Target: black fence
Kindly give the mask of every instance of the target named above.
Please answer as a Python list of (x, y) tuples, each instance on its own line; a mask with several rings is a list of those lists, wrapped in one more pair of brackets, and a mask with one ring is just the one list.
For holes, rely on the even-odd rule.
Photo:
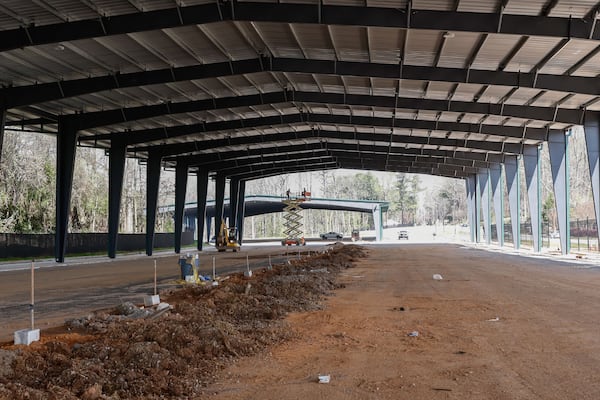
[[(0, 237), (0, 258), (23, 258), (54, 257), (54, 234), (20, 234), (2, 233)], [(70, 233), (67, 238), (67, 255), (106, 253), (108, 248), (108, 233)], [(130, 252), (145, 251), (145, 234), (118, 234), (118, 251)], [(154, 248), (174, 248), (174, 233), (155, 233)], [(194, 232), (184, 232), (182, 236), (182, 246), (194, 244)]]
[[(570, 221), (570, 238), (572, 250), (581, 250), (598, 251), (598, 227), (595, 218), (587, 218), (585, 219), (577, 219)], [(544, 222), (542, 225), (542, 246), (550, 248), (558, 248), (560, 241), (558, 231), (554, 229), (550, 223)], [(533, 245), (533, 239), (531, 223), (527, 222), (520, 225), (521, 244), (526, 245)], [(504, 241), (510, 243), (514, 243), (512, 231), (512, 224), (506, 223), (504, 226)], [(492, 225), (491, 235), (492, 241), (498, 241), (496, 225)]]

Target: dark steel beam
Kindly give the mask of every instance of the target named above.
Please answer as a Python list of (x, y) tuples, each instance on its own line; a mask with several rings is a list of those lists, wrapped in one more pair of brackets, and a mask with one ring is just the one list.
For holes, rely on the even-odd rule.
[(162, 155), (156, 151), (150, 154), (148, 160), (146, 168), (146, 183), (147, 187), (146, 204), (146, 253), (149, 257), (153, 254), (157, 206), (158, 202), (159, 186), (160, 181), (161, 161)]
[(236, 225), (238, 229), (238, 236), (239, 234), (238, 240), (241, 246), (243, 243), (244, 226), (245, 214), (245, 192), (246, 182), (241, 180), (239, 182), (239, 186), (237, 204), (236, 217), (237, 215)]
[[(398, 167), (388, 168), (384, 171), (391, 172), (398, 172), (413, 173), (433, 175), (443, 176), (457, 178), (467, 177), (469, 174), (462, 171), (450, 168), (441, 167), (437, 168), (433, 167), (414, 167), (396, 166)], [(338, 162), (340, 168), (351, 169), (381, 170), (381, 165), (378, 163), (362, 163), (350, 160), (346, 162)]]
[[(343, 168), (365, 170), (378, 170), (379, 166), (367, 163), (361, 163), (356, 160), (352, 162), (348, 162), (343, 165), (339, 163), (324, 164), (320, 163), (312, 164), (303, 164), (299, 166), (294, 165), (285, 167), (272, 167), (250, 172), (245, 172), (231, 177), (246, 181), (284, 174), (293, 173), (313, 171), (317, 171)], [(442, 176), (452, 178), (463, 178), (469, 175), (469, 174), (455, 170), (448, 171), (448, 170), (436, 168), (421, 168), (399, 167), (389, 172), (397, 172), (418, 173)]]
[[(159, 10), (38, 26), (34, 25), (0, 32), (0, 51), (3, 51), (31, 46), (90, 38), (209, 23), (221, 21), (249, 21), (378, 27), (425, 29), (493, 33), (556, 37), (589, 38), (592, 22), (588, 19), (553, 18), (537, 16), (502, 14), (500, 25), (496, 13), (483, 13), (424, 10), (411, 9), (409, 14), (403, 9), (376, 7), (359, 7), (351, 6), (275, 3), (234, 2), (227, 3), (218, 2), (203, 5), (183, 6)], [(593, 33), (592, 38), (597, 40), (600, 35)]]
[(6, 110), (2, 108), (0, 108), (0, 160), (1, 158), (4, 141), (5, 132), (6, 120)]
[(430, 168), (444, 168), (447, 170), (472, 173), (476, 173), (478, 168), (470, 166), (447, 164), (444, 158), (418, 158), (413, 156), (399, 155), (388, 157), (383, 153), (375, 154), (365, 157), (363, 151), (363, 156), (359, 159), (351, 153), (339, 151), (335, 151), (330, 155), (296, 154), (285, 160), (277, 162), (271, 161), (263, 161), (259, 160), (258, 163), (251, 163), (236, 166), (220, 165), (216, 173), (228, 176), (236, 175), (240, 173), (257, 171), (269, 168), (285, 168), (291, 166), (301, 166), (307, 164), (336, 162), (341, 163), (359, 162), (362, 165), (369, 165), (380, 170), (386, 170), (401, 167)]
[(222, 174), (228, 177), (235, 176), (242, 173), (247, 173), (259, 171), (272, 168), (284, 168), (292, 166), (299, 167), (303, 165), (322, 164), (335, 163), (336, 161), (333, 157), (325, 155), (323, 156), (303, 157), (299, 154), (296, 158), (286, 161), (251, 164), (235, 167), (222, 168), (217, 171), (217, 175)]
[[(513, 149), (500, 142), (482, 140), (452, 139), (440, 137), (417, 136), (411, 135), (409, 131), (405, 134), (396, 133), (392, 135), (381, 133), (367, 133), (321, 130), (315, 130), (295, 131), (270, 134), (234, 137), (225, 139), (207, 140), (195, 143), (181, 143), (164, 147), (165, 154), (173, 155), (184, 153), (191, 153), (195, 151), (216, 150), (223, 147), (240, 146), (250, 146), (259, 143), (263, 144), (270, 143), (279, 143), (287, 141), (296, 141), (310, 139), (324, 141), (334, 139), (357, 142), (361, 141), (368, 142), (388, 142), (394, 144), (414, 144), (436, 146), (458, 147), (500, 152), (505, 151), (511, 153)], [(136, 150), (143, 151), (143, 147)], [(161, 147), (161, 146), (152, 147), (152, 149)]]
[(358, 162), (356, 158), (347, 156), (343, 157), (335, 157), (340, 165), (346, 165), (360, 162), (361, 165), (368, 165), (371, 167), (375, 167), (379, 170), (386, 170), (409, 167), (410, 168), (430, 168), (443, 169), (447, 171), (467, 173), (477, 173), (478, 168), (462, 166), (448, 165), (441, 163), (414, 161), (404, 161), (401, 159), (392, 159), (386, 163), (386, 160), (381, 158), (362, 159)]
[(293, 148), (298, 150), (293, 152), (281, 152), (275, 148), (276, 153), (255, 155), (250, 157), (237, 158), (237, 157), (230, 158), (228, 154), (225, 155), (226, 159), (222, 159), (217, 161), (209, 161), (201, 159), (196, 159), (192, 157), (181, 157), (177, 160), (182, 160), (192, 166), (200, 167), (214, 172), (230, 167), (238, 167), (261, 164), (283, 162), (300, 158), (323, 157), (329, 155), (328, 150), (324, 148), (313, 150), (303, 150), (302, 145), (286, 146), (289, 149)]
[[(469, 170), (483, 168), (487, 168), (492, 164), (484, 161), (466, 160), (455, 159), (449, 157), (427, 156), (416, 156), (397, 154), (388, 156), (388, 165), (396, 165), (409, 164), (413, 166), (421, 166), (425, 165), (432, 166), (440, 166), (442, 165), (458, 169), (463, 169), (468, 168)], [(362, 151), (360, 159), (361, 162), (367, 162), (378, 161), (385, 165), (386, 155), (380, 151), (371, 153)], [(358, 160), (356, 152), (348, 151), (331, 150), (330, 154), (338, 160)]]
[[(237, 217), (239, 194), (240, 184), (240, 180), (236, 178), (232, 178), (230, 181), (229, 189), (229, 227), (237, 226)], [(239, 243), (239, 238), (236, 237), (236, 241), (237, 239)]]
[[(298, 167), (277, 168), (269, 169), (257, 172), (246, 173), (237, 175), (235, 177), (246, 181), (284, 174), (313, 171), (318, 171), (344, 168), (362, 170), (378, 170), (374, 166), (355, 163), (355, 165), (349, 163), (344, 166), (337, 164), (325, 165), (320, 164)], [(397, 172), (418, 173), (441, 176), (445, 177), (462, 179), (470, 175), (460, 172), (450, 172), (437, 169), (435, 171), (432, 169), (420, 169), (418, 170), (405, 168), (402, 170), (398, 169), (390, 172)]]
[(188, 165), (184, 163), (179, 163), (176, 167), (175, 194), (175, 215), (174, 250), (178, 255), (181, 251), (181, 240), (183, 229), (183, 223), (186, 193), (188, 177)]
[[(205, 226), (206, 210), (206, 204), (209, 176), (209, 171), (206, 169), (197, 169), (197, 219), (196, 223), (197, 227), (197, 249), (201, 251), (203, 247)], [(206, 239), (208, 243), (209, 237), (207, 237)], [(206, 235), (209, 236), (210, 232)]]
[(215, 203), (214, 226), (214, 236), (218, 237), (222, 221), (224, 218), (224, 203), (226, 180), (227, 176), (218, 172), (215, 179)]
[(540, 74), (536, 71), (528, 73), (423, 66), (334, 61), (306, 59), (272, 58), (259, 58), (226, 62), (121, 74), (4, 88), (0, 90), (0, 100), (4, 101), (7, 109), (27, 105), (115, 89), (148, 85), (255, 73), (264, 71), (277, 72), (340, 75), (395, 79), (400, 78), (414, 80), (480, 84), (543, 89), (594, 95), (600, 95), (600, 82), (594, 77), (553, 75), (549, 74)]
[(267, 151), (274, 152), (266, 155), (259, 154), (250, 156), (246, 154), (244, 158), (238, 158), (238, 155), (226, 153), (223, 159), (207, 159), (201, 156), (195, 156), (177, 157), (178, 161), (207, 170), (217, 171), (230, 167), (239, 167), (264, 164), (275, 164), (300, 158), (309, 158), (329, 156), (342, 157), (350, 156), (356, 159), (366, 160), (377, 159), (384, 159), (395, 160), (400, 158), (404, 161), (429, 162), (459, 166), (481, 168), (488, 168), (491, 162), (503, 162), (503, 155), (499, 153), (478, 153), (428, 149), (409, 149), (394, 147), (390, 148), (386, 145), (374, 146), (360, 146), (344, 143), (327, 143), (326, 148), (310, 149), (304, 144), (280, 147), (276, 146)]
[[(297, 144), (281, 146), (279, 142), (261, 143), (261, 148), (248, 149), (236, 151), (224, 150), (220, 152), (189, 156), (182, 156), (166, 160), (171, 161), (184, 162), (192, 166), (201, 166), (205, 169), (209, 169), (217, 163), (222, 162), (233, 164), (240, 164), (247, 160), (264, 159), (268, 160), (272, 157), (286, 156), (287, 154), (339, 150), (358, 153), (367, 152), (383, 152), (387, 153), (389, 148), (390, 154), (402, 154), (406, 155), (443, 157), (474, 162), (483, 162), (487, 161), (496, 162), (502, 162), (504, 153), (496, 152), (476, 152), (419, 148), (391, 147), (384, 145), (375, 146), (355, 143), (337, 143), (333, 142), (325, 143), (318, 142), (306, 144), (304, 140), (299, 140)], [(504, 154), (520, 154), (523, 146), (519, 144), (505, 144)]]
[(55, 258), (56, 262), (63, 263), (65, 258), (70, 212), (70, 206), (77, 141), (77, 129), (68, 122), (63, 120), (59, 120), (57, 137), (56, 200)]
[(276, 168), (268, 169), (260, 171), (249, 172), (238, 174), (231, 177), (246, 181), (280, 175), (284, 174), (304, 172), (338, 169), (337, 163), (333, 163), (325, 165), (320, 163), (315, 165), (304, 165), (300, 167)]
[(232, 151), (228, 149), (221, 152), (212, 152), (203, 154), (189, 155), (166, 158), (165, 161), (172, 162), (184, 162), (192, 166), (204, 165), (208, 166), (220, 161), (225, 161), (230, 163), (234, 163), (238, 160), (243, 160), (247, 158), (252, 158), (269, 157), (278, 154), (284, 154), (288, 152), (304, 152), (326, 150), (326, 145), (322, 143), (307, 143), (303, 142), (298, 144), (283, 146), (278, 142), (264, 143), (260, 148), (247, 149)]
[(167, 115), (226, 109), (241, 107), (249, 107), (268, 104), (299, 103), (313, 103), (391, 108), (457, 112), (514, 117), (549, 122), (557, 122), (569, 124), (580, 124), (583, 117), (584, 111), (575, 109), (558, 109), (554, 107), (525, 107), (521, 105), (495, 104), (490, 104), (462, 101), (451, 101), (421, 98), (405, 97), (399, 92), (398, 97), (369, 95), (330, 93), (298, 91), (279, 91), (250, 95), (218, 98), (184, 102), (166, 103), (157, 105), (143, 106), (77, 114), (75, 118), (79, 121), (79, 126), (82, 130)]
[(82, 130), (161, 116), (168, 115), (235, 108), (269, 104), (274, 104), (290, 102), (293, 92), (289, 91), (279, 91), (258, 94), (207, 99), (182, 102), (170, 102), (158, 104), (84, 113), (74, 115), (73, 118), (79, 120), (79, 126)]
[(355, 149), (349, 150), (336, 149), (335, 144), (331, 144), (330, 149), (324, 150), (304, 152), (300, 151), (291, 153), (275, 154), (262, 157), (258, 156), (233, 161), (229, 160), (223, 160), (218, 162), (197, 164), (194, 165), (217, 171), (225, 171), (231, 168), (246, 168), (250, 169), (267, 165), (281, 166), (281, 164), (295, 160), (318, 159), (324, 159), (328, 157), (360, 159), (362, 161), (370, 161), (377, 160), (385, 163), (386, 158), (392, 164), (397, 162), (429, 164), (433, 163), (436, 165), (449, 165), (459, 167), (488, 168), (491, 165), (487, 162), (483, 161), (460, 159), (456, 159), (452, 157), (415, 155), (396, 152), (388, 154), (386, 146), (379, 146), (365, 150), (359, 151)]
[[(406, 119), (394, 119), (379, 117), (321, 114), (296, 113), (283, 115), (253, 118), (176, 126), (88, 136), (80, 138), (80, 142), (91, 142), (121, 138), (129, 145), (148, 143), (189, 136), (195, 136), (201, 140), (206, 140), (210, 133), (243, 129), (291, 125), (312, 126), (316, 124), (328, 124), (356, 126), (389, 128), (392, 121), (395, 128), (400, 129), (408, 129), (447, 131), (484, 134), (503, 138), (510, 137), (544, 141), (547, 135), (547, 128), (539, 128), (477, 124)], [(257, 137), (250, 136), (217, 141), (210, 141), (221, 146), (227, 146), (230, 141), (239, 144), (254, 144)], [(188, 148), (187, 152), (203, 149), (205, 145), (203, 141), (197, 141), (192, 148)], [(449, 143), (458, 143), (458, 139), (445, 139)], [(417, 137), (405, 140), (424, 140)]]
[(109, 194), (108, 237), (108, 254), (109, 258), (116, 258), (116, 253), (118, 236), (121, 199), (126, 156), (126, 145), (117, 140), (111, 141), (111, 147), (109, 153)]

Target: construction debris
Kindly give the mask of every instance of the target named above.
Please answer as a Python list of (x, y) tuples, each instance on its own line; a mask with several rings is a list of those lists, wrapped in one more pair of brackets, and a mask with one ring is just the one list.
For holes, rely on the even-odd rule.
[[(139, 307), (131, 303), (124, 303), (110, 311), (99, 311), (85, 317), (71, 320), (65, 324), (64, 331), (53, 335), (42, 335), (41, 340), (28, 347), (5, 345), (0, 350), (0, 399), (144, 399), (197, 398), (202, 396), (204, 388), (216, 379), (220, 370), (231, 364), (235, 358), (252, 355), (262, 351), (268, 346), (281, 342), (294, 336), (283, 318), (289, 312), (322, 309), (322, 299), (341, 286), (334, 281), (337, 273), (352, 266), (354, 259), (366, 255), (362, 248), (352, 245), (334, 247), (327, 252), (280, 265), (274, 265), (272, 270), (256, 270), (251, 278), (244, 278), (243, 273), (232, 274), (217, 287), (195, 285), (160, 293), (161, 300), (169, 302), (161, 311), (156, 307)], [(327, 268), (328, 273), (310, 271)], [(250, 281), (252, 290), (247, 290)]]

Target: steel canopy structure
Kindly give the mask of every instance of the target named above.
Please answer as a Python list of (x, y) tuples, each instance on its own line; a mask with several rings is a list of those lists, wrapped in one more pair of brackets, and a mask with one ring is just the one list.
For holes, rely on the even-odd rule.
[[(74, 161), (78, 144), (105, 149), (109, 155), (109, 257), (116, 254), (123, 171), (126, 157), (136, 157), (147, 162), (147, 255), (152, 252), (160, 171), (164, 166), (176, 168), (176, 234), (181, 231), (187, 174), (198, 174), (198, 208), (205, 208), (208, 176), (214, 176), (217, 189), (216, 210), (222, 210), (226, 180), (230, 181), (231, 217), (242, 226), (245, 181), (290, 172), (343, 168), (423, 173), (466, 180), (473, 240), (479, 240), (481, 216), (489, 242), (491, 206), (501, 219), (504, 185), (508, 190), (513, 227), (518, 226), (518, 170), (523, 163), (534, 230), (539, 224), (539, 146), (547, 143), (550, 150), (563, 252), (568, 251), (568, 174), (565, 160), (569, 129), (578, 124), (585, 128), (597, 216), (600, 221), (600, 29), (596, 27), (600, 4), (597, 0), (358, 0), (238, 1), (173, 0), (4, 0), (0, 5), (0, 130), (43, 131), (57, 136), (56, 261), (64, 260)], [(539, 251), (540, 239), (534, 233), (534, 248)]]

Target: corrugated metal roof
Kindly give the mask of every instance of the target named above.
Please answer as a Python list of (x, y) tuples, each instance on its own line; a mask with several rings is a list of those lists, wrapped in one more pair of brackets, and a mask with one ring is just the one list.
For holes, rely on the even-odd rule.
[(441, 32), (420, 30), (414, 30), (409, 33), (408, 38), (408, 42), (406, 48), (406, 64), (428, 66), (432, 65), (436, 55), (442, 39), (442, 35)]
[[(312, 6), (296, 15), (278, 15), (277, 1), (265, 0), (276, 8), (254, 20), (229, 22), (230, 4), (222, 4), (225, 20), (186, 26), (186, 6), (215, 3), (208, 0), (187, 0), (181, 5), (182, 21), (159, 29), (133, 29), (117, 35), (87, 35), (51, 43), (28, 43), (0, 52), (0, 83), (20, 88), (39, 82), (51, 83), (41, 99), (27, 103), (27, 96), (16, 97), (23, 104), (10, 109), (7, 115), (10, 120), (105, 110), (215, 98), (233, 97), (238, 106), (204, 106), (186, 113), (161, 115), (86, 129), (85, 135), (135, 129), (192, 124), (198, 121), (233, 120), (295, 114), (299, 111), (338, 115), (373, 116), (392, 119), (399, 78), (400, 83), (398, 119), (497, 125), (565, 128), (579, 121), (576, 112), (557, 122), (527, 117), (528, 106), (544, 107), (548, 116), (554, 108), (600, 110), (600, 102), (594, 81), (569, 88), (569, 75), (594, 78), (600, 74), (598, 41), (587, 39), (575, 30), (574, 37), (545, 30), (543, 12), (548, 12), (556, 26), (569, 21), (559, 19), (571, 16), (573, 27), (597, 5), (595, 0), (560, 0), (553, 5), (546, 0), (508, 0), (500, 26), (477, 28), (477, 13), (498, 15), (500, 2), (493, 0), (412, 0), (412, 18), (418, 26), (403, 26), (407, 0), (286, 0), (281, 4), (307, 4)], [(113, 16), (155, 10), (175, 10), (173, 0), (150, 0), (133, 2), (101, 0), (86, 5), (78, 0), (46, 0), (46, 8), (31, 0), (5, 0), (0, 5), (0, 31), (30, 24), (43, 25), (86, 19), (100, 22), (99, 16)], [(391, 8), (398, 18), (372, 17), (352, 24), (354, 14), (346, 9), (346, 14), (319, 13), (320, 4), (327, 6), (353, 6), (368, 15), (369, 7)], [(308, 91), (309, 102), (261, 104), (262, 101), (238, 96), (271, 95), (285, 90)], [(330, 128), (389, 133), (389, 128), (361, 126), (340, 128), (339, 124), (311, 123), (277, 124), (267, 131), (274, 132), (318, 126)], [(475, 133), (415, 130), (397, 127), (397, 135), (417, 135), (488, 140), (486, 136)], [(105, 82), (73, 96), (69, 84), (60, 83), (76, 79), (103, 78), (110, 75), (115, 84)], [(526, 37), (518, 34), (521, 27), (513, 25), (512, 13), (540, 18), (526, 28), (533, 32)], [(249, 128), (205, 133), (202, 137), (220, 137), (225, 134), (251, 135), (268, 130)], [(420, 21), (429, 10), (440, 11), (445, 18)], [(492, 106), (501, 103), (522, 107), (499, 112)], [(162, 140), (184, 143), (194, 136)], [(320, 14), (322, 23), (305, 23)], [(224, 63), (219, 72), (210, 66), (215, 63)], [(545, 75), (540, 82), (531, 71)], [(142, 73), (135, 78), (122, 76), (132, 73)], [(497, 28), (513, 34), (494, 33)], [(335, 24), (328, 24), (328, 18), (337, 18)], [(131, 84), (130, 78), (139, 80), (140, 85)], [(107, 146), (106, 137), (96, 141)], [(344, 105), (345, 96), (355, 96)], [(194, 68), (207, 64), (206, 70)], [(190, 79), (180, 80), (183, 73)]]
[(567, 1), (563, 0), (559, 1), (550, 14), (551, 17), (564, 17), (581, 18), (585, 16), (589, 11), (597, 5), (597, 0), (569, 0)]
[(497, 1), (493, 0), (460, 0), (458, 3), (458, 11), (463, 12), (491, 13), (497, 12), (499, 7)]
[(332, 26), (329, 29), (334, 47), (335, 45), (336, 53), (340, 60), (345, 61), (369, 62), (370, 58), (366, 29), (362, 28), (338, 26)]
[(528, 37), (527, 40), (523, 46), (515, 55), (506, 66), (505, 71), (516, 72), (527, 72), (532, 71), (535, 67), (546, 55), (550, 53), (555, 46), (561, 41), (559, 38), (535, 37)]
[(400, 57), (402, 53), (405, 39), (406, 31), (402, 30), (397, 30), (385, 28), (368, 28), (369, 42), (369, 46), (371, 61), (375, 63), (381, 63), (396, 64), (400, 62)]
[(575, 64), (598, 46), (598, 44), (591, 41), (578, 40), (573, 39), (565, 46), (540, 69), (540, 73), (561, 75), (565, 73), (569, 68)]
[(483, 45), (477, 54), (472, 65), (472, 69), (491, 70), (497, 70), (500, 64), (519, 41), (520, 37), (516, 35), (488, 35)]
[(452, 0), (413, 0), (413, 8), (415, 9), (434, 10), (449, 11), (453, 9), (455, 2)]
[(540, 15), (543, 8), (546, 4), (548, 0), (529, 0), (525, 1), (515, 0), (509, 0), (505, 8), (504, 9), (504, 13), (508, 14), (535, 15)]
[(449, 38), (445, 40), (442, 52), (437, 66), (451, 68), (463, 68), (467, 67), (466, 62), (469, 58), (473, 49), (481, 38), (480, 34), (461, 32), (452, 32), (453, 37)]

